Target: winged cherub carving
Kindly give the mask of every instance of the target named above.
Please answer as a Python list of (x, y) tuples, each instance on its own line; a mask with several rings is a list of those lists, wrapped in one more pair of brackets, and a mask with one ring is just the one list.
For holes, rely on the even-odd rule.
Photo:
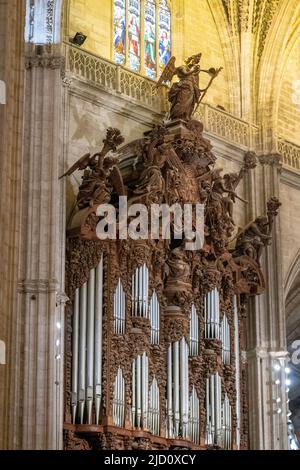
[(97, 204), (106, 203), (110, 201), (112, 191), (114, 188), (119, 195), (125, 195), (126, 191), (123, 182), (122, 176), (117, 166), (118, 160), (116, 157), (106, 155), (111, 151), (115, 152), (118, 146), (125, 141), (118, 129), (110, 128), (106, 132), (106, 137), (103, 141), (104, 145), (101, 151), (92, 155), (89, 152), (82, 157), (59, 178), (72, 175), (77, 170), (84, 170), (77, 198), (77, 207), (81, 209)]
[[(171, 57), (156, 86), (159, 87), (166, 83), (171, 81), (176, 74), (179, 80), (180, 81), (173, 83), (169, 92), (168, 97), (170, 104), (170, 111), (169, 116), (171, 120), (181, 119), (188, 122), (197, 109), (207, 92), (213, 81), (218, 75), (223, 68), (211, 68), (208, 70), (201, 69), (200, 65), (201, 53), (194, 55), (185, 60), (184, 65), (177, 67), (175, 65), (176, 57)], [(210, 77), (210, 80), (206, 88), (200, 90), (199, 81), (199, 76), (201, 72), (207, 73)]]

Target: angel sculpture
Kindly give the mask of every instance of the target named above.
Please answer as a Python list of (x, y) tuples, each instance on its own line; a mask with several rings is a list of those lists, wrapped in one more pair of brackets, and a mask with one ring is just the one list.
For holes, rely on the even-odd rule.
[(81, 183), (77, 197), (77, 205), (79, 209), (103, 203), (108, 203), (110, 200), (113, 188), (120, 195), (125, 195), (126, 191), (123, 182), (122, 176), (117, 166), (118, 158), (106, 155), (111, 151), (115, 152), (118, 146), (125, 141), (118, 129), (108, 128), (106, 137), (103, 141), (104, 145), (101, 151), (92, 155), (89, 152), (82, 157), (65, 173), (59, 179), (71, 175), (77, 170), (84, 170)]
[[(208, 70), (201, 69), (200, 64), (201, 52), (186, 59), (184, 65), (177, 67), (175, 65), (176, 57), (171, 57), (158, 82), (157, 87), (161, 86), (165, 83), (171, 81), (175, 75), (178, 77), (179, 81), (173, 84), (169, 92), (168, 97), (170, 104), (170, 109), (169, 118), (172, 120), (180, 119), (185, 121), (189, 121), (198, 108), (200, 104), (207, 92), (213, 81), (223, 68), (211, 68)], [(199, 83), (199, 76), (201, 72), (207, 73), (211, 78), (206, 88), (200, 90)]]
[(275, 197), (271, 197), (267, 203), (267, 216), (261, 216), (252, 221), (236, 235), (236, 246), (234, 252), (234, 257), (246, 255), (254, 259), (259, 263), (264, 246), (270, 245), (272, 237), (271, 236), (275, 218), (278, 214), (278, 211), (281, 205), (280, 201)]

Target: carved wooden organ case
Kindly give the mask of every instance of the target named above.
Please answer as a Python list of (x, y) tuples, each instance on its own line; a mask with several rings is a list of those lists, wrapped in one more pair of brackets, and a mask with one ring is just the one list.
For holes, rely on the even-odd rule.
[[(210, 142), (202, 136), (202, 123), (192, 120), (187, 123), (180, 121), (156, 127), (142, 138), (120, 148), (117, 152), (119, 174), (124, 184), (112, 184), (111, 174), (115, 161), (99, 176), (92, 164), (88, 176), (101, 180), (95, 197), (95, 185), (88, 189), (83, 176), (78, 206), (67, 233), (66, 287), (70, 301), (66, 313), (65, 370), (65, 418), (64, 433), (66, 449), (243, 449), (247, 448), (247, 375), (243, 352), (245, 348), (245, 334), (244, 321), (247, 297), (264, 292), (264, 281), (259, 262), (260, 250), (268, 236), (263, 240), (263, 228), (254, 233), (261, 221), (270, 233), (272, 219), (278, 207), (278, 200), (269, 202), (267, 215), (247, 226), (244, 232), (237, 237), (232, 214), (236, 195), (235, 190), (242, 177), (256, 165), (254, 154), (246, 154), (240, 173), (223, 175), (215, 167), (216, 160)], [(99, 240), (96, 235), (97, 204), (102, 201), (118, 206), (118, 197), (125, 190), (129, 204), (138, 202), (145, 204), (203, 203), (205, 207), (205, 244), (199, 251), (184, 250), (184, 240), (170, 240)], [(229, 249), (229, 241), (235, 238), (234, 242)]]

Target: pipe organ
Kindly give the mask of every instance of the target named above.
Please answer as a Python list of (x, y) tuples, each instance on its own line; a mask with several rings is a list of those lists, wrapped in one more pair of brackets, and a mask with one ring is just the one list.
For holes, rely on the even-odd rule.
[(138, 355), (134, 360), (132, 366), (132, 409), (131, 413), (132, 417), (132, 424), (133, 428), (140, 429), (148, 429), (148, 418), (149, 396), (149, 391), (148, 386), (149, 382), (148, 371), (148, 358), (145, 352), (141, 355)]
[(114, 330), (115, 334), (124, 334), (125, 332), (125, 293), (122, 284), (121, 279), (119, 279), (114, 296)]
[(102, 326), (103, 284), (103, 257), (96, 268), (91, 270), (88, 281), (80, 288), (76, 289), (74, 302), (73, 325), (72, 352), (72, 419), (74, 424), (78, 420), (81, 424), (85, 423), (92, 424), (92, 411), (94, 406), (95, 411), (93, 420), (96, 425), (99, 421), (102, 391)]
[(199, 321), (198, 316), (195, 305), (193, 304), (192, 306), (190, 318), (190, 355), (193, 356), (197, 356), (199, 353)]
[(234, 321), (234, 341), (235, 363), (235, 376), (236, 398), (236, 444), (238, 449), (240, 448), (241, 432), (241, 401), (240, 378), (240, 347), (239, 320), (238, 313), (237, 296), (235, 295), (233, 299)]
[(207, 338), (214, 339), (212, 338), (219, 339), (220, 329), (220, 304), (219, 293), (216, 288), (211, 291), (206, 295), (205, 302), (205, 337)]
[(147, 318), (148, 316), (148, 285), (149, 281), (148, 276), (148, 269), (145, 263), (143, 265), (137, 268), (134, 273), (132, 277), (132, 300), (133, 298), (132, 307), (132, 314), (135, 316)]
[(220, 334), (220, 338), (222, 342), (222, 359), (224, 364), (230, 364), (230, 328), (226, 315), (223, 315), (223, 318), (221, 323)]
[(157, 296), (156, 292), (154, 290), (150, 303), (150, 315), (151, 337), (151, 343), (154, 344), (159, 344), (160, 336), (160, 307)]
[(188, 436), (189, 395), (188, 364), (188, 346), (184, 337), (181, 340), (169, 345), (167, 367), (168, 371), (167, 386), (167, 433), (169, 437), (178, 437), (187, 438)]
[(150, 432), (155, 435), (160, 435), (160, 396), (158, 384), (156, 378), (154, 377), (150, 387), (149, 394), (149, 416), (148, 427)]
[[(255, 167), (255, 160), (252, 154), (247, 155), (239, 173), (222, 175), (222, 171), (214, 168), (216, 159), (209, 141), (203, 137), (203, 126), (198, 120), (163, 123), (118, 150), (123, 140), (118, 129), (108, 129), (102, 150), (93, 156), (87, 155), (71, 168), (86, 168), (77, 194), (77, 208), (72, 217), (67, 232), (66, 275), (66, 292), (71, 302), (66, 306), (65, 331), (65, 447), (91, 449), (144, 449), (163, 450), (175, 448), (206, 449), (246, 449), (248, 441), (247, 400), (247, 363), (241, 360), (241, 351), (246, 348), (246, 319), (248, 298), (263, 293), (265, 285), (259, 261), (262, 244), (252, 242), (252, 234), (257, 232), (262, 216), (249, 224), (233, 239), (232, 205), (236, 202), (223, 189), (230, 183), (230, 193), (248, 171)], [(170, 229), (164, 226), (163, 215), (159, 217), (158, 237), (152, 235), (150, 219), (140, 232), (144, 237), (124, 237), (124, 226), (132, 222), (132, 215), (123, 220), (119, 197), (126, 197), (129, 208), (134, 203), (143, 204), (150, 214), (164, 211), (152, 211), (153, 207), (179, 205), (183, 213), (184, 205), (204, 204), (204, 243), (202, 247), (192, 250), (191, 234), (183, 233), (176, 216), (170, 215)], [(97, 231), (102, 223), (98, 208), (103, 201), (110, 201), (116, 217), (116, 239), (98, 237)], [(280, 205), (275, 197), (267, 203), (267, 222), (260, 230), (271, 227)], [(106, 154), (118, 151), (117, 158)], [(162, 233), (170, 236), (164, 239)], [(144, 236), (148, 228), (148, 238)]]
[(221, 414), (222, 410), (221, 403), (221, 379), (218, 373), (210, 375), (206, 380), (206, 420), (207, 424), (206, 439), (207, 444), (212, 445), (220, 445), (222, 433), (221, 422)]
[(195, 444), (199, 444), (200, 440), (200, 404), (198, 396), (194, 386), (193, 387), (192, 392), (190, 396), (189, 403), (189, 425), (188, 434), (190, 438)]
[(113, 418), (113, 423), (115, 426), (122, 427), (124, 426), (125, 416), (125, 405), (126, 407), (125, 398), (125, 382), (121, 368), (119, 368), (115, 379), (114, 389), (113, 402), (113, 412), (112, 410)]
[(232, 426), (231, 407), (227, 394), (225, 394), (225, 396), (224, 400), (222, 404), (222, 433), (223, 447), (226, 451), (227, 450), (232, 448)]

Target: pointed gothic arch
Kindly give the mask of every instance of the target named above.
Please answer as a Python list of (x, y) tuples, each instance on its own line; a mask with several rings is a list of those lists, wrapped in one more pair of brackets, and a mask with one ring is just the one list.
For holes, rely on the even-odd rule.
[[(291, 24), (293, 24), (293, 18), (296, 18), (300, 10), (300, 3), (296, 0), (289, 0), (282, 3), (277, 13), (276, 20), (269, 31), (263, 54), (261, 60), (260, 72), (256, 84), (257, 88), (256, 111), (257, 122), (265, 129), (266, 133), (275, 136), (277, 125), (277, 115), (280, 86), (290, 50), (289, 43), (291, 36)], [(263, 151), (273, 150), (274, 143), (274, 139), (268, 139), (263, 145)], [(279, 47), (273, 47), (275, 43)]]

